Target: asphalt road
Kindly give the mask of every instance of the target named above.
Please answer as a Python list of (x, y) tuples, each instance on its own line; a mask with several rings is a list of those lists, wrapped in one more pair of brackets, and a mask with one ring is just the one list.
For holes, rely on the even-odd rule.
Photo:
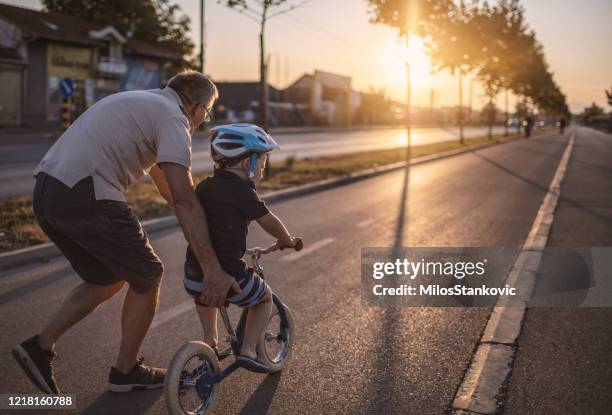
[[(289, 156), (303, 158), (401, 147), (406, 145), (406, 137), (404, 129), (370, 129), (366, 130), (298, 133), (274, 135), (283, 149), (273, 154), (274, 160), (283, 160)], [(33, 186), (32, 172), (51, 144), (47, 140), (44, 144), (0, 146), (0, 177), (4, 178), (0, 188), (0, 199), (16, 195), (31, 194)], [(458, 139), (458, 128), (413, 128), (412, 133), (412, 145), (417, 145)], [(197, 172), (211, 170), (213, 166), (208, 150), (208, 143), (203, 134), (198, 134), (193, 141), (192, 158), (193, 170)], [(470, 127), (463, 130), (466, 138), (486, 135), (488, 129), (480, 127)], [(494, 127), (494, 133), (499, 133), (503, 131), (503, 127)]]
[[(267, 377), (239, 371), (223, 382), (216, 413), (271, 414), (335, 414), (339, 413), (442, 414), (448, 410), (490, 311), (482, 308), (364, 308), (360, 302), (360, 247), (377, 246), (522, 246), (569, 137), (549, 134), (530, 140), (521, 140), (426, 164), (271, 206), (294, 234), (303, 236), (307, 246), (327, 239), (333, 241), (294, 261), (283, 260), (284, 252), (268, 257), (263, 262), (270, 285), (294, 311), (298, 329), (293, 361), (281, 374)], [(117, 296), (71, 330), (58, 345), (57, 377), (63, 391), (77, 395), (78, 410), (87, 414), (126, 413), (165, 413), (160, 390), (117, 395), (106, 392), (106, 378), (118, 347), (121, 295)], [(8, 352), (16, 343), (33, 334), (56, 308), (59, 301), (79, 281), (65, 260), (58, 259), (46, 264), (37, 264), (0, 274), (0, 316), (1, 343), (0, 366), (4, 371), (0, 384), (2, 392), (36, 392)], [(152, 234), (152, 242), (167, 267), (157, 317), (141, 351), (150, 363), (165, 366), (180, 345), (201, 335), (199, 325), (180, 283), (185, 243), (178, 229)], [(270, 241), (254, 224), (249, 239), (250, 244), (262, 245)]]

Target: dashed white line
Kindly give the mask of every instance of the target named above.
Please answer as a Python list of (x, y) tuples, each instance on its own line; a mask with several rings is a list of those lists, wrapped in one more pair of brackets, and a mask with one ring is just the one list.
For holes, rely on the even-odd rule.
[(356, 226), (362, 228), (367, 226), (375, 222), (375, 219), (368, 219), (361, 221), (356, 224)]
[(308, 244), (305, 248), (300, 251), (289, 254), (281, 258), (280, 260), (285, 262), (289, 261), (293, 261), (298, 259), (315, 251), (322, 248), (327, 245), (333, 242), (335, 240), (332, 238), (326, 238), (310, 244)]

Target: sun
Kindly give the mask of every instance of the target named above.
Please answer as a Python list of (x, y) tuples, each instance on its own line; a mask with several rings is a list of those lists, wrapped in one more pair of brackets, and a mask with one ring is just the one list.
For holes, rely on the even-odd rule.
[(423, 82), (429, 80), (431, 68), (431, 66), (429, 58), (425, 52), (425, 47), (422, 39), (417, 36), (411, 35), (410, 44), (407, 55), (410, 67), (411, 77), (415, 82)]
[(410, 66), (411, 81), (414, 83), (421, 84), (428, 83), (431, 77), (431, 64), (429, 58), (425, 52), (425, 48), (423, 40), (419, 37), (411, 34), (409, 47), (407, 51), (404, 41), (395, 41), (391, 46), (390, 50), (391, 58), (401, 71), (405, 71), (404, 65), (407, 61)]

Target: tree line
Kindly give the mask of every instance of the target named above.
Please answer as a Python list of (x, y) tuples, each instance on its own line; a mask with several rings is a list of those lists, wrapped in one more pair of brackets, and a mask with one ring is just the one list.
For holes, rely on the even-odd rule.
[(481, 83), (489, 101), (488, 107), (494, 108), (493, 101), (502, 92), (511, 92), (521, 99), (521, 107), (534, 108), (551, 115), (570, 115), (565, 96), (554, 80), (553, 75), (545, 59), (543, 47), (525, 21), (525, 11), (518, 0), (500, 0), (494, 5), (476, 0), (455, 2), (451, 0), (366, 0), (373, 23), (385, 24), (397, 29), (400, 36), (405, 37), (412, 33), (423, 39), (435, 71), (448, 69), (451, 73), (470, 74)]

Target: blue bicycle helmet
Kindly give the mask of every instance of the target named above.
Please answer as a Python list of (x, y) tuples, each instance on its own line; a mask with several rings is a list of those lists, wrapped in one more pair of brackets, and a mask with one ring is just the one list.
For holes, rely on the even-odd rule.
[(221, 125), (211, 129), (210, 138), (210, 152), (213, 159), (221, 168), (233, 165), (246, 158), (250, 157), (248, 172), (248, 177), (252, 179), (258, 154), (266, 153), (280, 148), (276, 141), (261, 128), (255, 125), (246, 123)]

